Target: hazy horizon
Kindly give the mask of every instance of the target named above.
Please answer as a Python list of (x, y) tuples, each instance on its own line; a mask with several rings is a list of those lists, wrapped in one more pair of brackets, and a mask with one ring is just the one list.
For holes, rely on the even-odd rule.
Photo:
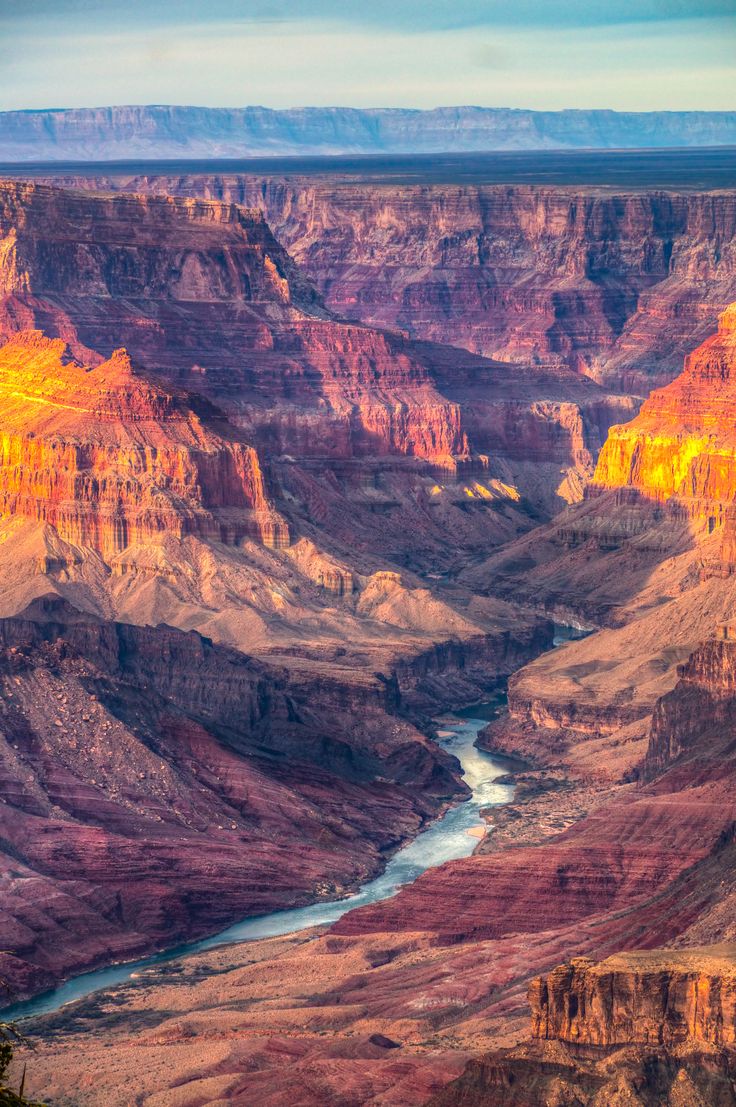
[(623, 109), (600, 107), (585, 105), (546, 109), (505, 104), (447, 103), (418, 107), (406, 104), (376, 105), (360, 105), (345, 103), (323, 104), (297, 103), (279, 106), (262, 103), (236, 103), (217, 105), (189, 102), (140, 101), (136, 102), (126, 102), (92, 103), (79, 105), (47, 104), (40, 107), (0, 109), (0, 113), (16, 112), (29, 114), (46, 112), (99, 111), (130, 108), (134, 109), (175, 108), (198, 110), (208, 110), (236, 111), (259, 110), (285, 112), (299, 111), (422, 112), (436, 112), (457, 110), (502, 111), (525, 113), (608, 112), (614, 114), (675, 114), (694, 113), (723, 114), (736, 112), (736, 107), (716, 109), (685, 107), (681, 108)]

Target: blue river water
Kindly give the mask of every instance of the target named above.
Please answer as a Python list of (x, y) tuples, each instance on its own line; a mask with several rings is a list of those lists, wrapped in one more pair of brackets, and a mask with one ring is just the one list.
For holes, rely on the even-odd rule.
[(4, 1020), (15, 1020), (46, 1014), (101, 989), (125, 982), (143, 969), (190, 954), (241, 941), (277, 936), (333, 922), (351, 909), (388, 898), (427, 870), (450, 860), (470, 855), (478, 843), (478, 837), (467, 832), (482, 824), (479, 809), (508, 802), (513, 794), (512, 785), (495, 783), (509, 768), (473, 745), (479, 730), (503, 709), (504, 697), (500, 696), (459, 713), (436, 720), (442, 746), (457, 757), (461, 764), (464, 778), (472, 791), (471, 798), (452, 807), (391, 858), (382, 873), (362, 886), (356, 893), (337, 901), (319, 903), (246, 919), (210, 937), (173, 948), (137, 961), (115, 964), (74, 977), (52, 990), (3, 1010), (0, 1014)]

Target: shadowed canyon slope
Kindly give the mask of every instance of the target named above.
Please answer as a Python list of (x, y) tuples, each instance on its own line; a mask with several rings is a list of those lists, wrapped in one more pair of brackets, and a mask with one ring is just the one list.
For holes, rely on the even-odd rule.
[(344, 693), (353, 711), (360, 701), (360, 721), (347, 715), (336, 688), (297, 689), (285, 670), (264, 666), (241, 653), (217, 647), (194, 633), (102, 621), (50, 595), (39, 599), (19, 616), (0, 620), (2, 843), (4, 947), (1, 957), (3, 977), (20, 993), (49, 986), (64, 973), (213, 930), (241, 915), (264, 913), (349, 887), (380, 867), (382, 851), (393, 847), (452, 796), (462, 792), (451, 761), (407, 724), (386, 714), (395, 709), (399, 691), (376, 678)]
[(331, 308), (347, 318), (404, 330), (412, 337), (448, 343), (494, 358), (553, 369), (565, 366), (634, 393), (647, 394), (654, 383), (667, 383), (678, 371), (683, 355), (712, 331), (717, 315), (736, 295), (736, 197), (732, 190), (680, 192), (632, 187), (626, 191), (581, 186), (372, 184), (315, 177), (260, 178), (244, 175), (74, 177), (76, 187), (116, 188), (218, 198), (262, 209), (276, 236), (311, 277)]

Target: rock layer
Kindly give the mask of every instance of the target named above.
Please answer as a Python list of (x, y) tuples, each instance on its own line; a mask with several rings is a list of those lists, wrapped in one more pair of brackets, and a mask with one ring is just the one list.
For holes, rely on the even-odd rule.
[(665, 384), (678, 373), (682, 357), (709, 333), (719, 313), (736, 295), (736, 199), (730, 190), (708, 192), (517, 185), (453, 185), (431, 186), (330, 180), (201, 174), (185, 176), (76, 178), (76, 187), (120, 188), (216, 198), (262, 209), (276, 236), (311, 277), (331, 308), (349, 319), (405, 330), (410, 336), (452, 344), (507, 362), (573, 369), (632, 393), (647, 395), (653, 384)]
[[(165, 534), (182, 538), (188, 533), (233, 544), (248, 534), (274, 546), (288, 544), (288, 527), (268, 499), (258, 454), (230, 429), (229, 441), (208, 428), (185, 401), (134, 374), (127, 351), (117, 350), (109, 360), (90, 369), (71, 358), (62, 339), (48, 340), (37, 332), (21, 332), (0, 348), (0, 514), (26, 517), (54, 527), (65, 541), (94, 548), (109, 558), (132, 545), (142, 545)], [(209, 421), (216, 422), (218, 413), (212, 410)]]
[(579, 958), (534, 981), (529, 990), (532, 1037), (605, 1047), (621, 1045), (663, 1045), (670, 1047), (685, 1043), (719, 1047), (736, 1045), (736, 946), (684, 950), (621, 954), (598, 963)]
[(725, 1107), (732, 1102), (736, 1059), (733, 1049), (736, 948), (726, 945), (682, 951), (665, 950), (615, 955), (601, 963), (579, 958), (532, 982), (530, 992), (532, 1041), (471, 1062), (463, 1075), (430, 1101), (427, 1107), (559, 1107), (637, 1104), (641, 1107)]
[(732, 304), (720, 315), (717, 332), (686, 358), (684, 371), (667, 387), (654, 391), (631, 423), (612, 428), (596, 466), (595, 483), (604, 488), (631, 486), (650, 499), (661, 501), (673, 500), (688, 514), (706, 517), (711, 529), (722, 522), (726, 508), (736, 496), (736, 441), (732, 428), (733, 411), (736, 406), (736, 304)]

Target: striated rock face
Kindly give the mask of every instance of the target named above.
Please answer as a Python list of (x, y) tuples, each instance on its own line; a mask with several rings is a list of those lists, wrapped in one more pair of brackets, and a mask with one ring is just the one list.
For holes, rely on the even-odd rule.
[(5, 293), (0, 308), (0, 336), (34, 328), (66, 341), (75, 357), (88, 365), (124, 346), (137, 366), (166, 382), (197, 393), (216, 403), (262, 455), (268, 455), (289, 495), (299, 499), (308, 493), (292, 465), (311, 460), (345, 489), (345, 461), (372, 459), (363, 484), (374, 487), (382, 481), (381, 462), (400, 458), (429, 463), (446, 476), (487, 476), (514, 486), (546, 510), (561, 499), (579, 499), (581, 482), (592, 474), (595, 457), (611, 423), (629, 416), (636, 405), (564, 370), (550, 374), (524, 367), (510, 375), (506, 364), (335, 319), (268, 229), (259, 211), (224, 202), (187, 197), (84, 195), (42, 185), (7, 182), (0, 186), (0, 285)]
[(685, 1042), (719, 1047), (736, 1045), (736, 946), (699, 949), (619, 954), (599, 963), (579, 958), (532, 982), (529, 991), (532, 1037), (605, 1047), (630, 1044), (674, 1046)]
[(340, 324), (329, 317), (315, 292), (272, 236), (260, 212), (207, 201), (140, 196), (90, 197), (42, 186), (7, 183), (0, 187), (0, 236), (4, 236), (1, 285), (6, 297), (0, 315), (0, 335), (36, 326), (51, 336), (64, 338), (81, 359), (125, 345), (137, 365), (216, 400), (251, 432), (253, 444), (266, 446), (272, 454), (336, 456), (395, 453), (445, 460), (468, 455), (457, 406), (438, 394), (425, 367), (401, 343), (373, 330)]
[[(334, 932), (347, 935), (375, 934), (384, 931), (431, 931), (435, 941), (453, 944), (565, 929), (572, 926), (587, 932), (593, 919), (601, 941), (610, 941), (621, 925), (634, 946), (651, 944), (652, 935), (640, 926), (642, 915), (656, 918), (653, 934), (681, 933), (704, 908), (704, 900), (679, 898), (673, 887), (692, 866), (694, 884), (703, 887), (711, 878), (697, 873), (705, 857), (719, 852), (732, 833), (733, 811), (729, 798), (734, 773), (732, 724), (733, 684), (732, 642), (706, 642), (682, 669), (681, 683), (656, 704), (648, 753), (640, 729), (627, 736), (628, 717), (596, 720), (594, 703), (577, 742), (591, 741), (591, 746), (576, 764), (573, 756), (568, 762), (571, 772), (603, 775), (605, 768), (594, 765), (598, 757), (610, 758), (613, 771), (619, 759), (631, 777), (637, 754), (644, 757), (641, 785), (621, 785), (571, 825), (538, 844), (497, 851), (492, 846), (475, 857), (429, 871), (389, 901), (357, 909), (338, 920)], [(567, 745), (574, 745), (575, 730), (557, 748), (548, 736), (549, 719), (544, 715), (526, 747), (509, 751), (534, 756), (536, 738), (538, 761), (556, 764)], [(578, 727), (578, 719), (554, 718), (557, 729)], [(621, 736), (607, 748), (603, 739), (618, 727)], [(625, 743), (633, 740), (634, 761), (626, 761)], [(583, 665), (568, 672), (573, 680), (587, 674)], [(457, 907), (449, 916), (445, 909), (448, 901)], [(600, 663), (592, 669), (605, 672), (606, 666)]]
[(233, 543), (249, 534), (271, 545), (288, 544), (288, 526), (268, 501), (257, 451), (243, 442), (225, 439), (207, 428), (185, 401), (134, 374), (127, 352), (118, 349), (109, 360), (91, 368), (71, 359), (62, 339), (48, 340), (38, 332), (21, 332), (0, 348), (0, 513), (52, 524), (65, 541), (93, 547), (109, 558), (128, 547), (166, 536), (184, 537), (187, 533)]
[(576, 1056), (569, 1047), (559, 1046), (542, 1051), (531, 1047), (519, 1047), (502, 1055), (490, 1055), (470, 1063), (463, 1076), (426, 1102), (426, 1107), (631, 1107), (732, 1107), (734, 1066), (730, 1054), (690, 1053), (683, 1057), (673, 1057), (661, 1051), (650, 1050), (644, 1057), (635, 1049), (619, 1051), (612, 1060)]
[(734, 1101), (736, 1010), (736, 946), (723, 945), (682, 951), (670, 950), (617, 954), (600, 963), (578, 958), (533, 981), (529, 989), (532, 1041), (471, 1062), (462, 1076), (429, 1101), (428, 1107), (594, 1107), (634, 1104), (647, 1107), (726, 1107)]
[(700, 646), (678, 669), (678, 681), (674, 689), (659, 700), (653, 713), (649, 744), (644, 769), (649, 778), (656, 777), (682, 756), (693, 755), (701, 762), (705, 756), (713, 757), (717, 748), (724, 745), (728, 748), (736, 719), (736, 634), (728, 624), (720, 629), (721, 637), (712, 639)]
[(412, 337), (447, 343), (508, 362), (566, 368), (581, 372), (629, 392), (646, 395), (655, 383), (666, 383), (678, 372), (682, 357), (709, 333), (719, 312), (736, 296), (736, 198), (732, 192), (615, 191), (585, 186), (368, 184), (301, 177), (281, 179), (228, 174), (76, 179), (76, 187), (119, 188), (215, 198), (262, 209), (277, 237), (315, 282), (329, 306), (344, 317), (406, 331)]
[(683, 510), (696, 516), (708, 516), (712, 527), (722, 522), (725, 510), (736, 494), (736, 438), (733, 433), (733, 415), (736, 408), (736, 303), (720, 315), (717, 332), (686, 358), (684, 372), (668, 386), (652, 393), (633, 422), (611, 429), (596, 468), (595, 482), (602, 487), (632, 486), (649, 498), (662, 501), (674, 499)]

